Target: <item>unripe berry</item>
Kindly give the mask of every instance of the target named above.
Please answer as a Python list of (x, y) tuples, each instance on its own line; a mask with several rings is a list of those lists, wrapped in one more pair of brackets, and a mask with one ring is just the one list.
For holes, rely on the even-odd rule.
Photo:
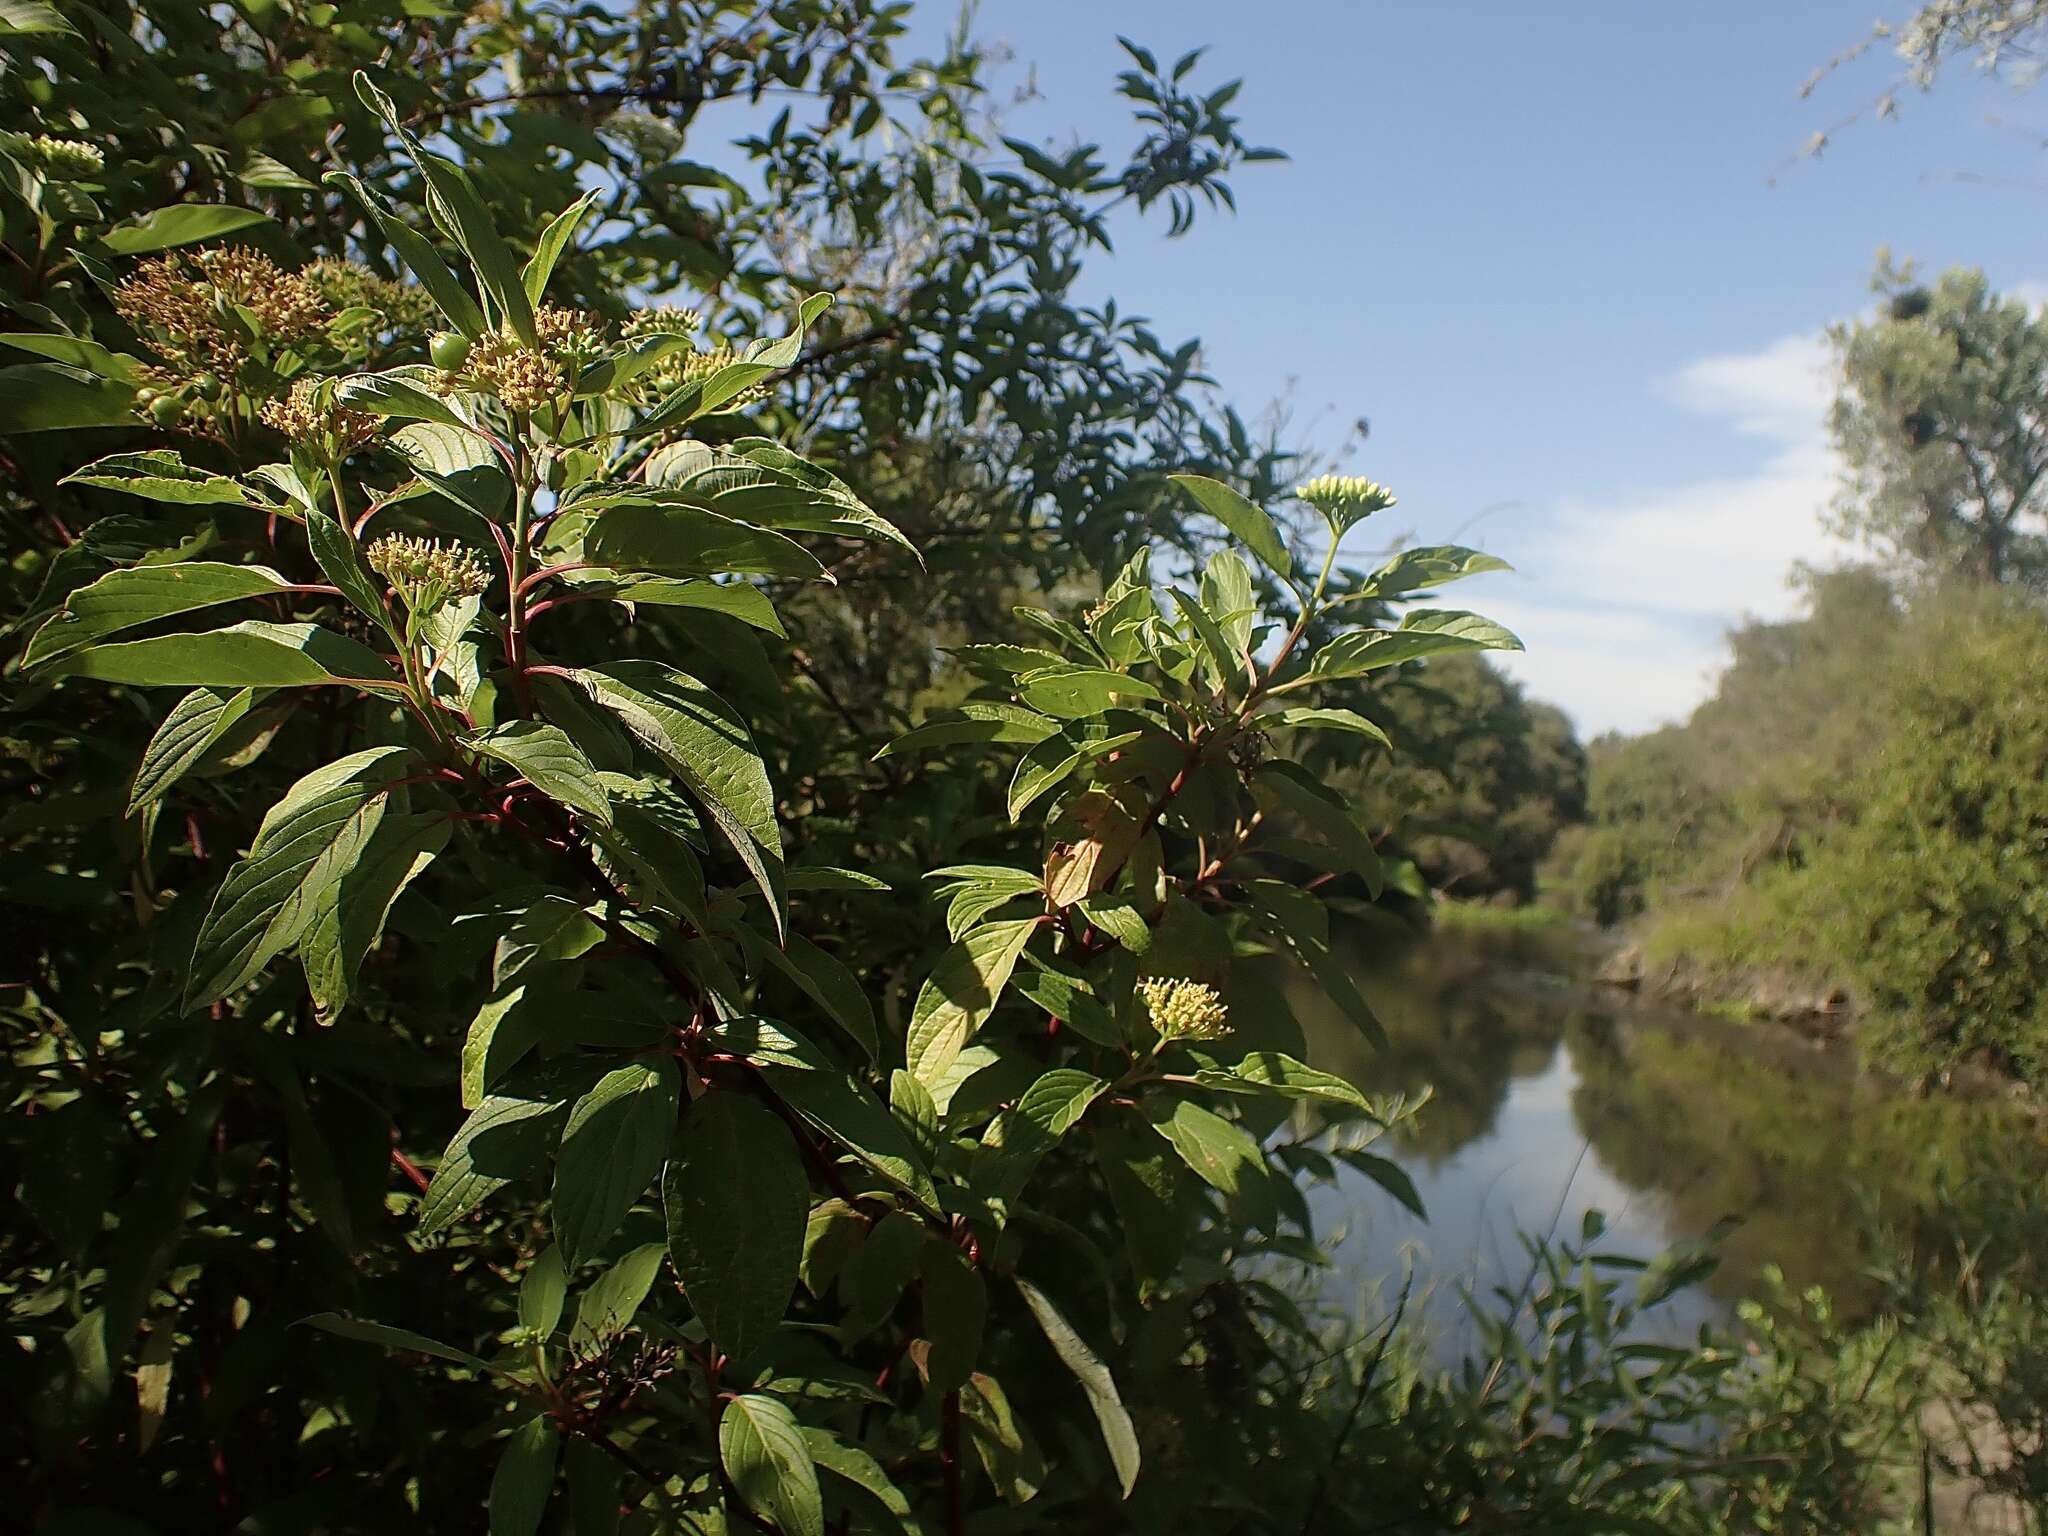
[(194, 392), (199, 398), (208, 402), (218, 401), (223, 393), (223, 385), (217, 374), (208, 372), (200, 375), (194, 384)]
[(455, 372), (461, 369), (470, 351), (470, 340), (458, 332), (444, 331), (436, 333), (429, 341), (430, 357), (434, 365), (445, 372)]
[(169, 427), (175, 426), (184, 416), (184, 405), (178, 398), (168, 395), (160, 395), (149, 402), (148, 409), (151, 418), (158, 426)]

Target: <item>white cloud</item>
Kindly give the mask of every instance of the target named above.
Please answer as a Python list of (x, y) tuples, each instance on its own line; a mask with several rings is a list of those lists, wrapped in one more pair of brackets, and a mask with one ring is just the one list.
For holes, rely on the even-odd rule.
[(1520, 571), (1513, 577), (1491, 577), (1472, 605), (1516, 627), (1529, 651), (1506, 662), (1535, 695), (1560, 703), (1588, 736), (1609, 729), (1636, 731), (1683, 718), (1708, 695), (1727, 655), (1722, 636), (1745, 617), (1782, 618), (1798, 605), (1788, 580), (1794, 563), (1835, 564), (1846, 548), (1823, 528), (1822, 518), (1837, 483), (1837, 465), (1824, 424), (1832, 389), (1825, 338), (1809, 335), (1785, 338), (1755, 352), (1702, 357), (1659, 386), (1673, 405), (1733, 435), (1769, 445), (1760, 464), (1612, 501), (1565, 500), (1512, 555)]

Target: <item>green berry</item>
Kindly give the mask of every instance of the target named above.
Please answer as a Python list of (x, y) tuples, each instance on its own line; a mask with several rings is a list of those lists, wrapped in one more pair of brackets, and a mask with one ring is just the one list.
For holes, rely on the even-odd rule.
[(195, 381), (194, 392), (200, 399), (210, 402), (218, 401), (224, 392), (222, 382), (216, 374), (209, 372), (203, 374)]
[(148, 410), (151, 419), (160, 426), (167, 427), (175, 426), (184, 416), (184, 404), (174, 396), (159, 395), (149, 403)]
[(469, 353), (470, 345), (469, 339), (457, 332), (444, 331), (434, 334), (429, 343), (430, 357), (435, 366), (446, 372), (455, 372), (461, 368)]

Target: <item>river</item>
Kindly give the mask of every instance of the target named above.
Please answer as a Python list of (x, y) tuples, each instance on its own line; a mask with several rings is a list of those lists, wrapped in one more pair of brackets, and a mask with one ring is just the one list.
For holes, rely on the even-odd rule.
[(1618, 993), (1591, 980), (1603, 950), (1596, 936), (1569, 928), (1522, 930), (1442, 926), (1425, 936), (1353, 933), (1346, 958), (1389, 1036), (1381, 1052), (1310, 988), (1288, 989), (1313, 1063), (1377, 1092), (1433, 1090), (1414, 1124), (1375, 1146), (1410, 1172), (1429, 1217), (1419, 1220), (1360, 1173), (1310, 1189), (1310, 1205), (1337, 1261), (1323, 1283), (1326, 1303), (1379, 1306), (1411, 1271), (1423, 1309), (1448, 1353), (1469, 1343), (1459, 1287), (1517, 1289), (1529, 1266), (1520, 1233), (1554, 1230), (1576, 1240), (1589, 1210), (1605, 1216), (1605, 1248), (1644, 1257), (1718, 1230), (1719, 1270), (1665, 1307), (1654, 1331), (1668, 1336), (1726, 1316), (1738, 1298), (1758, 1294), (1773, 1263), (1796, 1289), (1821, 1284), (1851, 1313), (1869, 1302), (1872, 1233), (1881, 1222), (1926, 1263), (1954, 1247), (1942, 1214), (1966, 1165), (2011, 1164), (2013, 1176), (2040, 1176), (2040, 1134), (2009, 1104), (1942, 1097), (1917, 1100), (1858, 1070), (1848, 1047), (1816, 1044), (1781, 1024), (1729, 1022)]

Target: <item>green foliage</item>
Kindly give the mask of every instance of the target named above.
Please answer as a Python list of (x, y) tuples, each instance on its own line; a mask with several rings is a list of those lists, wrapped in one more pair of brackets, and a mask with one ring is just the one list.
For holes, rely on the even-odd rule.
[[(386, 183), (331, 176), (420, 282), (351, 276), (382, 320), (335, 311), (312, 281), (239, 244), (123, 267), (113, 257), (213, 227), (188, 217), (139, 218), (124, 241), (51, 243), (45, 324), (81, 371), (127, 388), (172, 440), (28, 442), (67, 490), (37, 509), (89, 535), (43, 565), (19, 678), (22, 752), (49, 783), (17, 824), (47, 876), (69, 882), (89, 923), (25, 933), (31, 983), (10, 1013), (17, 1100), (39, 1149), (7, 1272), (29, 1303), (15, 1385), (45, 1405), (33, 1498), (50, 1512), (91, 1502), (176, 1526), (219, 1513), (319, 1527), (371, 1518), (535, 1532), (563, 1505), (623, 1508), (637, 1530), (758, 1522), (809, 1534), (882, 1510), (939, 1529), (1008, 1503), (1013, 1526), (1150, 1529), (1212, 1503), (1255, 1458), (1236, 1451), (1206, 1480), (1149, 1477), (1148, 1454), (1219, 1357), (1267, 1348), (1250, 1318), (1226, 1341), (1205, 1316), (1244, 1251), (1313, 1252), (1311, 1221), (1270, 1129), (1299, 1097), (1375, 1128), (1395, 1112), (1307, 1065), (1279, 994), (1233, 961), (1286, 947), (1370, 1016), (1330, 963), (1320, 881), (1378, 889), (1379, 854), (1342, 799), (1267, 744), (1278, 727), (1372, 728), (1314, 702), (1324, 683), (1433, 653), (1516, 643), (1473, 614), (1413, 612), (1397, 628), (1352, 627), (1331, 586), (1335, 549), (1299, 584), (1280, 521), (1215, 481), (1210, 508), (1248, 551), (1213, 550), (1198, 595), (1154, 588), (1142, 545), (1080, 621), (1022, 608), (1032, 643), (973, 647), (956, 700), (1008, 728), (945, 742), (912, 804), (932, 848), (907, 843), (861, 795), (822, 809), (870, 771), (812, 764), (819, 710), (801, 646), (766, 647), (803, 583), (826, 587), (863, 542), (919, 579), (907, 538), (853, 489), (858, 449), (828, 467), (730, 419), (778, 419), (769, 386), (816, 364), (828, 298), (806, 298), (773, 338), (705, 351), (666, 315), (549, 303), (585, 264), (584, 198), (539, 222), (496, 182), (498, 155), (456, 133), (459, 159), (424, 148), (406, 111), (360, 75), (352, 88), (399, 154)], [(150, 1455), (126, 1440), (131, 1359), (162, 1382)], [(879, 878), (834, 870), (813, 816)], [(115, 1219), (88, 1224), (62, 1193), (78, 1178)], [(141, 500), (170, 511), (139, 528), (111, 509)], [(1086, 1403), (1094, 1434), (1062, 1429)]]
[(1960, 573), (1979, 579), (2038, 587), (2048, 580), (2048, 452), (2031, 427), (2048, 376), (2048, 320), (2024, 299), (1995, 295), (1980, 270), (1952, 269), (1931, 284), (1920, 284), (1911, 267), (1885, 263), (1876, 276), (1882, 306), (1875, 317), (1835, 328), (1833, 336), (1844, 376), (1831, 424), (1849, 476), (1837, 510), (1842, 526), (1939, 574)]
[(2048, 663), (2048, 628), (2036, 607), (1998, 592), (1951, 587), (1922, 591), (1904, 605), (1870, 574), (1849, 572), (1818, 581), (1809, 618), (1738, 632), (1734, 667), (1689, 723), (1627, 742), (1595, 743), (1588, 832), (1560, 846), (1558, 887), (1587, 914), (1609, 922), (1648, 912), (1642, 931), (1652, 962), (1693, 965), (1710, 985), (1732, 990), (1767, 972), (1807, 977), (1812, 988), (1845, 987), (1866, 1014), (1857, 1036), (1871, 1062), (1917, 1077), (1974, 1061), (2031, 1079), (2043, 1071), (2043, 1000), (2048, 994), (2048, 939), (2034, 895), (2048, 875), (2048, 809), (2037, 781), (2044, 724), (2031, 681)]

